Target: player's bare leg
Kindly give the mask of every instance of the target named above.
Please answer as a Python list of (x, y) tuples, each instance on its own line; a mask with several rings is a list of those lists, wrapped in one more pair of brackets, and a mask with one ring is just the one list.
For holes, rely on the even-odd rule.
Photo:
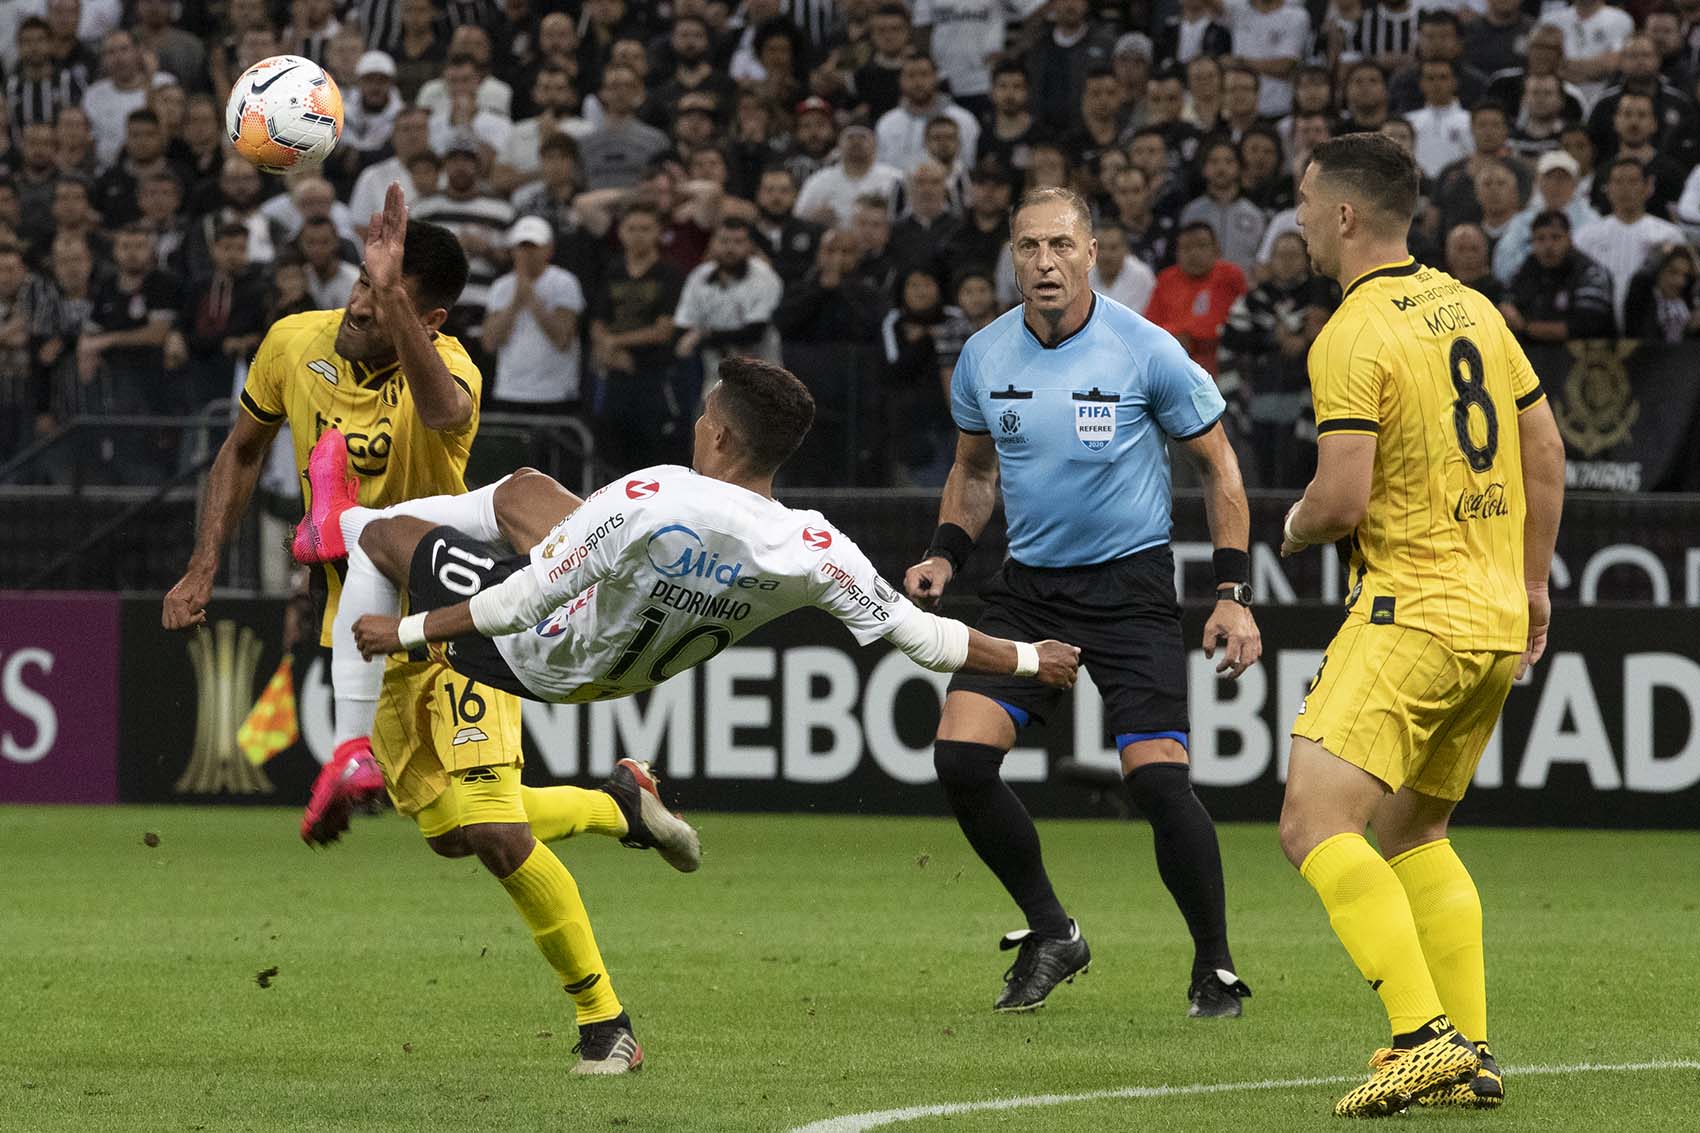
[(1025, 807), (1001, 778), (999, 765), (1017, 737), (1013, 719), (997, 701), (978, 693), (958, 690), (947, 695), (935, 745), (935, 766), (948, 801), (968, 842), (1025, 912), (1028, 927), (1006, 934), (998, 943), (1001, 950), (1020, 949), (1005, 976), (1005, 987), (993, 1005), (998, 1012), (1028, 1012), (1043, 1006), (1055, 986), (1087, 970), (1091, 953), (1076, 923), (1062, 910), (1044, 868), (1038, 833)]
[(1472, 1079), (1481, 1065), (1478, 1053), (1447, 1017), (1427, 965), (1408, 898), (1395, 871), (1365, 840), (1364, 832), (1389, 792), (1384, 782), (1309, 739), (1294, 737), (1280, 828), (1282, 850), (1320, 896), (1336, 934), (1387, 1010), (1393, 1041), (1371, 1057), (1371, 1079), (1342, 1097), (1334, 1109), (1340, 1116), (1377, 1116), (1398, 1112), (1426, 1094)]
[(1372, 822), (1380, 849), (1405, 889), (1428, 967), (1447, 1014), (1458, 1028), (1476, 1047), (1483, 1064), (1470, 1082), (1441, 1089), (1418, 1099), (1422, 1105), (1494, 1109), (1504, 1102), (1503, 1078), (1488, 1041), (1482, 907), (1476, 885), (1448, 839), (1449, 818), (1457, 803), (1403, 787), (1380, 802)]
[(574, 512), (583, 501), (551, 477), (534, 469), (521, 468), (505, 479), (496, 487), (493, 500), (496, 520), (508, 545), (519, 553), (526, 553), (543, 541), (551, 529)]

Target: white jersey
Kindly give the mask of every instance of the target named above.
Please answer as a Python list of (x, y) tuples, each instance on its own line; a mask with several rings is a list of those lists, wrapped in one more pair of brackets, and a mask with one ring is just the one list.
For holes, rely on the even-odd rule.
[(496, 647), (520, 682), (542, 701), (571, 703), (622, 697), (644, 691), (712, 657), (766, 622), (799, 608), (813, 605), (839, 618), (863, 646), (891, 632), (919, 611), (878, 575), (862, 551), (817, 512), (793, 510), (773, 500), (680, 466), (656, 466), (636, 472), (595, 492), (531, 551), (528, 566), (553, 611), (532, 627), (495, 637)]

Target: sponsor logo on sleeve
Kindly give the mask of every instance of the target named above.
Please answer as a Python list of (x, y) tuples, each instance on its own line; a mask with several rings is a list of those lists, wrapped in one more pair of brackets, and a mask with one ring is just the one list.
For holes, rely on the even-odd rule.
[[(553, 582), (565, 576), (585, 563), (593, 550), (605, 539), (624, 524), (624, 513), (614, 513), (585, 536), (584, 540), (575, 547), (548, 572), (547, 581)], [(564, 533), (555, 535), (545, 547), (543, 558), (547, 559), (558, 549)]]
[(831, 531), (823, 528), (804, 527), (802, 534), (802, 540), (806, 546), (813, 550), (824, 551), (831, 547), (833, 540)]
[[(883, 622), (889, 620), (890, 612), (883, 602), (862, 588), (851, 572), (828, 559), (821, 564), (821, 573), (834, 582), (851, 604), (865, 611), (877, 621)], [(896, 600), (894, 593), (887, 602)], [(876, 582), (876, 589), (882, 582)]]
[(625, 485), (625, 493), (630, 500), (644, 500), (652, 498), (660, 492), (660, 486), (657, 481), (638, 478), (627, 481)]

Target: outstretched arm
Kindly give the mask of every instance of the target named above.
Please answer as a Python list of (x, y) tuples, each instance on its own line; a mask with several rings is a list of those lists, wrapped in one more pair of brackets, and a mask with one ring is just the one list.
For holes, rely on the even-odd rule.
[(280, 424), (264, 424), (244, 410), (238, 411), (236, 419), (210, 471), (194, 549), (184, 576), (165, 596), (161, 623), (168, 629), (185, 629), (203, 623), (222, 549), (244, 515), (267, 453)]

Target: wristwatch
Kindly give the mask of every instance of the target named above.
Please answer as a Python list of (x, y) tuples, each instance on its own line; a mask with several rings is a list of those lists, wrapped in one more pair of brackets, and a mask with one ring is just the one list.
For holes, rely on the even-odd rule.
[(1251, 584), (1245, 582), (1220, 585), (1215, 592), (1218, 601), (1233, 601), (1247, 608), (1253, 606), (1254, 594)]

